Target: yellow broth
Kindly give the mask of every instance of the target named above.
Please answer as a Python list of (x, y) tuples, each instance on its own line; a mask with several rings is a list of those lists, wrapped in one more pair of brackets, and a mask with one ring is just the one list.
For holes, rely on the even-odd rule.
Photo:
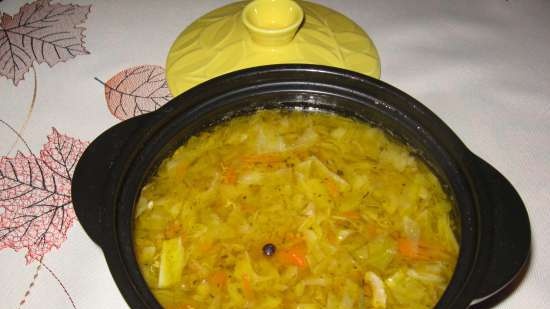
[(322, 113), (261, 111), (252, 115), (238, 117), (191, 138), (162, 163), (157, 172), (143, 188), (135, 212), (134, 244), (138, 263), (145, 280), (162, 306), (171, 309), (212, 308), (285, 308), (305, 309), (326, 308), (367, 308), (410, 309), (433, 308), (450, 280), (459, 250), (451, 217), (452, 205), (434, 174), (411, 150), (377, 128), (339, 116)]

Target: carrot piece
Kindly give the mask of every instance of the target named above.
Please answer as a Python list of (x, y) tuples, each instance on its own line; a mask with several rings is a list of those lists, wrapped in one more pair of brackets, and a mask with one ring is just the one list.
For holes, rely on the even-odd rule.
[(280, 154), (266, 153), (264, 154), (259, 154), (243, 156), (241, 160), (241, 161), (247, 165), (262, 164), (269, 164), (278, 163), (284, 161), (284, 159)]
[(331, 230), (330, 229), (327, 233), (327, 239), (329, 242), (330, 243), (334, 245), (338, 243), (338, 239), (336, 234)]
[(445, 259), (449, 258), (450, 254), (443, 247), (434, 245), (430, 245), (422, 243), (420, 243), (419, 246), (422, 250), (428, 253), (428, 259)]
[(240, 206), (241, 211), (243, 211), (245, 213), (252, 213), (256, 211), (256, 207), (254, 205), (243, 203), (241, 203)]
[(325, 181), (326, 186), (330, 195), (332, 198), (336, 198), (340, 196), (341, 193), (338, 187), (335, 182), (331, 179), (327, 178)]
[(359, 211), (357, 210), (352, 210), (348, 211), (341, 213), (341, 215), (349, 219), (356, 220), (361, 218), (361, 215)]
[(307, 159), (310, 155), (310, 153), (308, 151), (304, 150), (295, 150), (297, 151), (293, 151), (293, 155), (297, 157), (300, 161), (303, 161)]
[(204, 253), (209, 252), (213, 247), (213, 243), (209, 241), (208, 242), (204, 242), (199, 245), (199, 250)]
[(253, 292), (250, 281), (249, 276), (246, 274), (245, 273), (242, 277), (242, 281), (243, 289), (244, 294), (247, 299), (252, 299), (254, 295)]
[(208, 282), (212, 285), (219, 287), (224, 287), (227, 282), (228, 277), (227, 275), (224, 271), (220, 270), (213, 272), (208, 278)]
[(222, 178), (224, 183), (229, 184), (235, 184), (237, 179), (237, 174), (235, 169), (230, 166), (226, 166), (222, 164)]
[(401, 238), (397, 240), (398, 244), (398, 249), (400, 254), (405, 257), (410, 259), (423, 260), (429, 260), (447, 258), (448, 254), (444, 249), (439, 247), (430, 245), (419, 241), (409, 239)]
[(180, 234), (181, 230), (182, 227), (180, 222), (175, 220), (176, 221), (173, 221), (165, 228), (164, 233), (165, 237), (169, 239), (172, 238), (173, 238), (177, 235)]
[(366, 226), (366, 236), (370, 237), (374, 237), (380, 234), (380, 232), (378, 228), (374, 224), (370, 224)]
[(371, 289), (370, 285), (366, 284), (363, 285), (363, 290), (366, 296), (368, 297), (372, 297), (373, 293), (372, 289)]
[(417, 258), (419, 253), (418, 252), (418, 243), (415, 241), (408, 239), (403, 239), (403, 238), (398, 240), (398, 247), (400, 254), (406, 257), (411, 258)]
[(175, 174), (179, 176), (179, 177), (184, 176), (187, 170), (187, 168), (186, 164), (180, 163), (175, 168)]
[(307, 267), (307, 262), (306, 257), (307, 249), (304, 242), (301, 242), (291, 247), (286, 249), (282, 249), (277, 256), (278, 256), (279, 260), (282, 264), (289, 265), (294, 265), (300, 267), (298, 268), (303, 268)]

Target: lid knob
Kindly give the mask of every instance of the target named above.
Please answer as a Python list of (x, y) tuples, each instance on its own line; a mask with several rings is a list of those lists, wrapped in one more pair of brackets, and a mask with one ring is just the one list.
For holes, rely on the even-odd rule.
[(245, 7), (242, 14), (242, 20), (248, 31), (253, 41), (258, 44), (268, 46), (272, 46), (283, 45), (291, 42), (303, 21), (304, 15), (302, 8), (295, 2), (291, 0), (254, 0)]

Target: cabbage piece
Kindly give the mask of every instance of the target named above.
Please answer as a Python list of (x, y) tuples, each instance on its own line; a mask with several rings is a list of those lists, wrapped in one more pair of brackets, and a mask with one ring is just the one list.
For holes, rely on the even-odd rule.
[(385, 149), (382, 153), (380, 157), (382, 162), (386, 164), (389, 164), (394, 167), (397, 171), (402, 172), (408, 167), (412, 166), (416, 163), (414, 159), (407, 150), (402, 147), (396, 145), (388, 144)]
[(184, 250), (181, 239), (182, 238), (178, 237), (172, 239), (163, 241), (162, 246), (160, 260), (160, 267), (158, 283), (158, 288), (165, 288), (173, 286), (181, 281), (181, 277), (184, 266)]
[(309, 127), (304, 130), (304, 131), (302, 135), (296, 140), (295, 145), (301, 147), (309, 146), (314, 144), (315, 143), (319, 140), (319, 136), (316, 131), (313, 128)]
[(296, 307), (296, 309), (320, 309), (321, 307), (317, 304), (301, 303), (303, 304), (298, 304)]
[(266, 298), (261, 302), (257, 305), (257, 308), (267, 309), (271, 309), (280, 308), (280, 306), (282, 302), (281, 298), (277, 297), (272, 297), (270, 296)]
[(336, 296), (333, 292), (329, 292), (329, 294), (328, 294), (325, 308), (330, 308), (328, 309), (337, 308), (338, 304), (338, 300)]
[(353, 251), (352, 256), (353, 254), (354, 258), (358, 260), (359, 262), (368, 260), (369, 255), (369, 250), (368, 245), (363, 245), (365, 246), (362, 246)]
[(138, 256), (140, 263), (147, 264), (151, 263), (152, 262), (154, 258), (156, 253), (156, 249), (155, 246), (146, 246), (142, 248), (142, 249), (138, 254)]
[(240, 184), (247, 185), (257, 185), (262, 183), (264, 178), (264, 174), (262, 172), (258, 171), (251, 171), (241, 175), (238, 180), (239, 185)]
[(337, 237), (338, 241), (342, 241), (349, 237), (350, 235), (354, 233), (354, 231), (350, 229), (342, 229), (337, 232)]
[(451, 227), (451, 224), (449, 216), (440, 216), (437, 223), (437, 230), (441, 240), (452, 252), (454, 254), (458, 253), (459, 247), (455, 235)]
[(393, 260), (395, 256), (397, 251), (395, 241), (388, 237), (378, 237), (372, 241), (367, 244), (368, 255), (366, 259), (366, 264), (371, 267), (379, 271), (384, 272), (389, 265)]
[(404, 216), (402, 222), (402, 227), (404, 236), (409, 239), (417, 241), (421, 238), (421, 231), (420, 227), (417, 222), (413, 220), (407, 216)]
[(315, 156), (311, 156), (310, 159), (317, 172), (320, 176), (328, 178), (333, 181), (338, 187), (341, 191), (347, 191), (350, 187), (349, 183), (346, 180), (330, 170), (324, 163)]
[(295, 165), (294, 169), (296, 173), (298, 180), (302, 180), (311, 176), (311, 174), (312, 160), (304, 160), (306, 161), (302, 161)]
[(305, 283), (304, 285), (303, 281), (299, 281), (294, 287), (293, 292), (297, 297), (302, 297), (305, 291)]
[(327, 286), (329, 285), (331, 280), (326, 278), (318, 277), (314, 277), (310, 278), (307, 278), (303, 280), (304, 285), (309, 286)]
[(194, 300), (199, 301), (203, 301), (207, 300), (208, 297), (211, 289), (210, 290), (210, 285), (205, 281), (201, 281), (195, 289), (195, 294), (193, 298)]
[(426, 271), (417, 270), (413, 269), (410, 269), (405, 273), (412, 278), (417, 279), (425, 283), (438, 285), (439, 284), (443, 284), (446, 280), (446, 278), (442, 275)]
[(402, 305), (410, 305), (414, 304), (421, 305), (429, 304), (433, 301), (430, 297), (426, 287), (418, 280), (407, 275), (405, 270), (400, 270), (385, 280), (385, 283), (388, 288), (392, 298)]
[(239, 282), (230, 282), (227, 287), (227, 290), (229, 301), (227, 305), (231, 306), (233, 308), (244, 308), (245, 300), (244, 296), (242, 292), (242, 284)]
[(280, 152), (285, 151), (287, 147), (285, 142), (282, 137), (277, 135), (275, 128), (264, 125), (259, 125), (255, 128), (257, 133), (256, 136), (256, 148), (257, 152), (261, 153), (274, 152)]
[(300, 187), (307, 197), (311, 201), (315, 204), (317, 210), (322, 213), (326, 213), (330, 210), (333, 203), (331, 199), (324, 183), (320, 179), (316, 178), (310, 178), (300, 182)]
[(265, 278), (262, 278), (254, 269), (251, 263), (250, 257), (249, 257), (248, 253), (245, 253), (243, 257), (239, 259), (236, 264), (234, 270), (234, 277), (237, 278), (242, 279), (244, 275), (249, 277), (251, 283), (253, 284), (259, 281), (265, 280)]
[(137, 204), (136, 205), (134, 214), (135, 218), (139, 217), (141, 214), (147, 210), (151, 210), (152, 209), (154, 204), (153, 201), (149, 201), (145, 198), (143, 196), (141, 197), (140, 197)]
[(355, 307), (355, 303), (359, 298), (359, 296), (362, 292), (359, 286), (351, 280), (347, 279), (344, 284), (343, 291), (343, 295), (342, 297), (338, 308), (343, 309), (351, 309)]
[(331, 133), (330, 133), (333, 138), (337, 139), (341, 139), (346, 133), (346, 128), (340, 127), (337, 128), (332, 130)]

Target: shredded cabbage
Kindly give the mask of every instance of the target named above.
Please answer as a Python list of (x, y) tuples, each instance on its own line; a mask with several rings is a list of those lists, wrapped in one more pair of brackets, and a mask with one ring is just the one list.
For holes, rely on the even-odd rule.
[[(249, 116), (238, 117), (190, 139), (161, 164), (157, 172), (143, 188), (135, 210), (134, 246), (139, 266), (145, 280), (163, 307), (170, 309), (213, 308), (290, 308), (295, 309), (342, 308), (379, 309), (432, 308), (444, 291), (452, 275), (459, 249), (451, 215), (452, 205), (437, 178), (413, 151), (374, 127), (338, 116), (318, 113), (261, 111)], [(263, 246), (271, 243), (277, 248), (271, 256), (264, 254)]]

